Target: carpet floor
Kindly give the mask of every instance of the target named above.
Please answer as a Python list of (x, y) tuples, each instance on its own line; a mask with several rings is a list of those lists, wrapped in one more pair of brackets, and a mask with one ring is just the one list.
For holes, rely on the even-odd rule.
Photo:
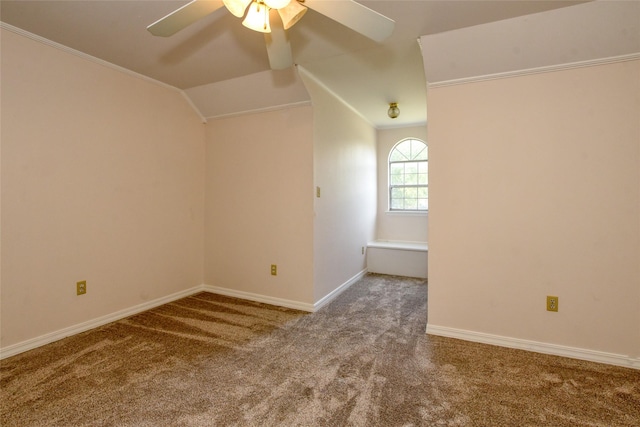
[(0, 363), (0, 426), (12, 426), (466, 426), (640, 426), (640, 371), (427, 335), (426, 330), (427, 281), (369, 274), (324, 308), (313, 314), (206, 293), (201, 293), (7, 359)]

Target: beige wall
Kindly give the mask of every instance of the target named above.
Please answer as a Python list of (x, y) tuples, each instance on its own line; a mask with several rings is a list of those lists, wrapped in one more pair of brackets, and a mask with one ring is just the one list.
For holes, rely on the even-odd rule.
[[(180, 93), (106, 67), (2, 29), (2, 286), (1, 290), (2, 348), (199, 285), (202, 281), (204, 166), (204, 127)], [(87, 279), (88, 294), (76, 297), (75, 283)]]
[[(624, 62), (429, 89), (430, 204), (429, 232), (429, 325), (453, 328), (617, 354), (637, 359), (640, 355), (640, 125), (640, 61)], [(559, 296), (559, 313), (545, 311), (545, 296)]]
[(399, 128), (385, 129), (378, 130), (377, 135), (377, 178), (378, 192), (376, 238), (380, 240), (395, 240), (404, 241), (427, 242), (427, 229), (428, 213), (413, 213), (389, 212), (388, 172), (388, 163), (390, 151), (399, 141), (409, 138), (416, 138), (428, 143), (426, 125)]
[(314, 106), (314, 147), (313, 154), (315, 186), (321, 188), (321, 198), (315, 198), (314, 246), (315, 298), (317, 302), (366, 269), (366, 259), (361, 249), (375, 237), (376, 195), (376, 130), (309, 74), (303, 71), (302, 76)]
[[(207, 124), (206, 175), (206, 216), (205, 284), (264, 296), (311, 304), (313, 300), (313, 113), (311, 106), (305, 106), (211, 121)], [(270, 264), (278, 265), (277, 277), (270, 274)]]

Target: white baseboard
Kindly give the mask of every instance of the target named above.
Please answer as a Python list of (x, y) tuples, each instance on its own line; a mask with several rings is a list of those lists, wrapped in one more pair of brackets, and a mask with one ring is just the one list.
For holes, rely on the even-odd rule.
[(314, 311), (317, 311), (321, 308), (326, 305), (347, 289), (353, 284), (359, 280), (368, 272), (366, 268), (355, 275), (337, 288), (322, 298), (314, 304)]
[(231, 297), (268, 304), (309, 312), (313, 312), (313, 304), (290, 300), (267, 296), (265, 295), (231, 289), (217, 286), (205, 285), (203, 289), (208, 292)]
[(310, 312), (316, 311), (327, 304), (354, 283), (362, 278), (367, 273), (365, 269), (314, 304), (277, 298), (268, 296), (208, 285), (201, 285), (163, 297), (153, 300), (78, 324), (15, 344), (0, 349), (0, 360), (25, 352), (70, 336), (75, 335), (154, 308), (203, 291), (274, 305)]
[(508, 337), (429, 324), (426, 329), (427, 334), (459, 339), (469, 341), (493, 345), (510, 348), (526, 350), (546, 354), (601, 363), (635, 369), (640, 369), (640, 358), (634, 358), (630, 356), (572, 347), (540, 342)]
[(56, 331), (15, 344), (0, 349), (0, 360), (59, 340), (128, 317), (197, 293), (205, 290), (204, 285), (200, 285), (195, 287), (153, 300), (125, 309)]
[(315, 312), (330, 302), (350, 286), (362, 278), (367, 273), (366, 269), (354, 276), (317, 302), (313, 304), (267, 296), (265, 295), (242, 291), (216, 286), (206, 285), (202, 288), (205, 291), (227, 296), (268, 304), (305, 311), (310, 312)]

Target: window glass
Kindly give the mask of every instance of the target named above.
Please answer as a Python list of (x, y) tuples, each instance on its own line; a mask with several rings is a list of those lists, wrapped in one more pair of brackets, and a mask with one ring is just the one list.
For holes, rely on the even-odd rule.
[(423, 141), (416, 139), (406, 139), (397, 143), (392, 149), (389, 155), (389, 209), (393, 211), (428, 211), (428, 147)]

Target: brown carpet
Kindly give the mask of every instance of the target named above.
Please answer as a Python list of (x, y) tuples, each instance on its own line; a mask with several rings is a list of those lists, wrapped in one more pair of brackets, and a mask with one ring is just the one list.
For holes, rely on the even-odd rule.
[(203, 293), (1, 361), (0, 426), (13, 426), (519, 426), (640, 426), (640, 371), (425, 335), (427, 286), (425, 281), (369, 274), (320, 311), (312, 314)]

